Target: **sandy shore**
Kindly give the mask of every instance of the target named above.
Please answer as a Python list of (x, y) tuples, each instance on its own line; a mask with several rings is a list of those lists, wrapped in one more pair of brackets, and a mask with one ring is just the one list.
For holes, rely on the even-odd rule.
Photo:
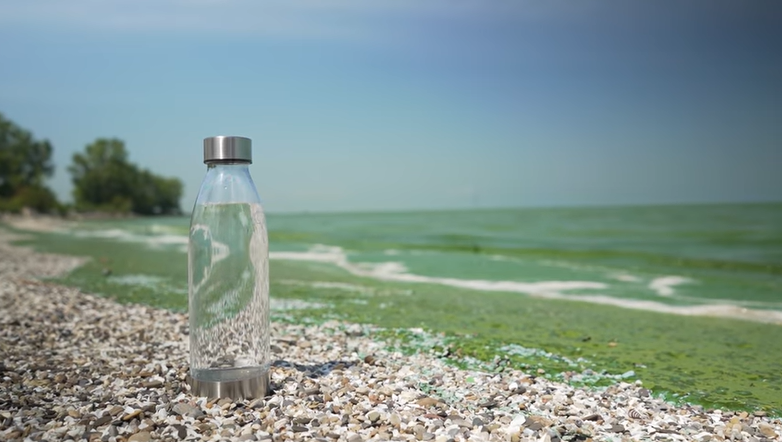
[(39, 216), (26, 216), (5, 214), (7, 215), (0, 215), (0, 221), (15, 228), (28, 231), (41, 232), (52, 232), (61, 230), (70, 225), (70, 221), (63, 218), (43, 215)]
[(782, 422), (759, 413), (752, 414), (670, 405), (653, 397), (641, 384), (619, 384), (602, 391), (574, 388), (508, 368), (494, 373), (461, 370), (447, 365), (434, 354), (407, 356), (385, 350), (383, 343), (373, 339), (372, 327), (335, 322), (318, 325), (272, 324), (273, 394), (266, 398), (236, 402), (229, 399), (213, 401), (191, 396), (185, 380), (187, 369), (187, 315), (142, 306), (120, 305), (110, 300), (39, 280), (70, 271), (82, 262), (77, 258), (40, 254), (7, 244), (12, 237), (0, 230), (0, 439), (121, 441), (176, 440), (377, 440), (470, 441), (645, 440), (782, 440)]

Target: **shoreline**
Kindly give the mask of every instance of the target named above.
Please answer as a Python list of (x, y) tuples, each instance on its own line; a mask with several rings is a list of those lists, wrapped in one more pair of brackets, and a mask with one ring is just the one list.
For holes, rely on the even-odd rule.
[(0, 223), (5, 223), (16, 229), (37, 232), (55, 232), (60, 231), (76, 222), (91, 220), (111, 220), (134, 219), (140, 218), (140, 215), (130, 214), (115, 214), (103, 212), (91, 212), (87, 213), (75, 213), (64, 216), (58, 216), (46, 214), (24, 214), (0, 213)]
[(211, 401), (191, 396), (184, 379), (187, 373), (186, 315), (140, 305), (128, 305), (37, 280), (66, 273), (83, 263), (79, 258), (39, 253), (7, 243), (15, 237), (0, 228), (0, 344), (6, 354), (2, 367), (0, 434), (3, 439), (84, 440), (108, 442), (170, 439), (305, 440), (315, 438), (356, 442), (364, 440), (486, 440), (509, 441), (532, 440), (639, 440), (663, 437), (675, 440), (782, 440), (782, 421), (757, 413), (710, 410), (688, 405), (674, 406), (654, 397), (639, 383), (619, 383), (605, 389), (577, 388), (509, 368), (497, 373), (458, 369), (427, 352), (409, 356), (386, 350), (384, 343), (374, 339), (372, 327), (333, 321), (314, 326), (272, 322), (272, 383), (275, 393), (267, 398), (247, 401)]
[(26, 231), (39, 232), (55, 232), (60, 231), (69, 224), (69, 219), (45, 215), (26, 216), (22, 215), (0, 214), (0, 222), (8, 225), (15, 229)]

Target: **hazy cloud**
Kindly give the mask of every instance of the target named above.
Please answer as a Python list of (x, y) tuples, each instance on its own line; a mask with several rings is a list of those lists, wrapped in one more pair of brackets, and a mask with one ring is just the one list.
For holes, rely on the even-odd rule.
[(452, 1), (440, 0), (423, 1), (413, 0), (378, 1), (348, 0), (270, 0), (266, 1), (246, 0), (78, 0), (0, 1), (0, 23), (25, 26), (41, 26), (87, 30), (93, 29), (123, 31), (158, 32), (193, 32), (216, 31), (231, 33), (265, 34), (288, 37), (340, 37), (361, 36), (377, 31), (378, 24), (394, 17), (449, 18), (469, 17), (475, 19), (483, 16), (501, 17), (509, 13), (522, 14), (531, 18), (542, 15), (548, 8), (541, 8), (534, 3), (521, 4), (509, 1), (494, 1), (489, 8), (484, 2), (459, 0)]

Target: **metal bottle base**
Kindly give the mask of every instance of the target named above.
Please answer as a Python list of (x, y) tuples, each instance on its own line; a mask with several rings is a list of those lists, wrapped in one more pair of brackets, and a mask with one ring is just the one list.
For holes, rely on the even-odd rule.
[(269, 374), (267, 370), (260, 376), (239, 380), (227, 381), (208, 381), (195, 379), (188, 374), (187, 381), (191, 388), (191, 394), (195, 396), (204, 396), (211, 399), (216, 398), (230, 398), (234, 400), (248, 399), (265, 397), (270, 393), (269, 384)]

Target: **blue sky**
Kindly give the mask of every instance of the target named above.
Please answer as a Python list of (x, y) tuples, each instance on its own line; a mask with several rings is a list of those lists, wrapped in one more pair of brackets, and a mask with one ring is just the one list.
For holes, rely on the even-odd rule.
[(191, 207), (205, 170), (201, 162), (201, 139), (216, 134), (233, 134), (253, 137), (255, 162), (251, 169), (268, 211), (401, 209), (782, 200), (782, 2), (651, 1), (647, 2), (598, 1), (338, 0), (306, 1), (116, 0), (0, 0), (0, 113), (54, 143), (57, 172), (50, 185), (66, 200), (71, 188), (66, 168), (72, 155), (97, 137), (119, 137), (127, 143), (131, 160), (158, 173), (180, 177), (185, 183), (184, 209)]

